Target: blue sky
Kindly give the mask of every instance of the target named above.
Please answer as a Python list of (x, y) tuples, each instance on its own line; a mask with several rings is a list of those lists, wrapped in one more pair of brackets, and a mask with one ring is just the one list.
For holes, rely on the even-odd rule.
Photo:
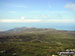
[(74, 24), (75, 26), (75, 0), (0, 0), (0, 31), (8, 30), (16, 27), (24, 27), (24, 26), (29, 27), (33, 27), (48, 28), (55, 28), (59, 30), (75, 30), (74, 27), (75, 29)]

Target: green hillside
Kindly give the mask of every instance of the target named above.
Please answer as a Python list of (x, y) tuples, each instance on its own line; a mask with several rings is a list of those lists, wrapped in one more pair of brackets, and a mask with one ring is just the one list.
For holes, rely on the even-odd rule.
[(52, 56), (53, 55), (62, 56), (57, 53), (61, 51), (66, 51), (67, 49), (71, 50), (69, 49), (75, 49), (75, 31), (63, 31), (52, 29), (43, 29), (31, 28), (27, 29), (29, 28), (23, 28), (21, 29), (21, 28), (17, 30), (16, 28), (16, 30), (14, 29), (4, 32), (1, 32), (0, 35), (0, 56)]

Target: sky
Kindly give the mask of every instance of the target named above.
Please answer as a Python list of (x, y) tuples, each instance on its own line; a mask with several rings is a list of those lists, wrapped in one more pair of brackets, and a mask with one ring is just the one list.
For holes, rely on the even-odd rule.
[(4, 31), (17, 27), (29, 27), (44, 28), (54, 28), (58, 30), (75, 30), (75, 0), (0, 0), (0, 31)]

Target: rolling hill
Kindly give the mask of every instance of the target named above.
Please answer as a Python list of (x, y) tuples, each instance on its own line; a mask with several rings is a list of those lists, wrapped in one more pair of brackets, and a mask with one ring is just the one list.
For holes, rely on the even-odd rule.
[(16, 56), (14, 55), (19, 56), (52, 56), (52, 54), (59, 55), (58, 52), (61, 51), (65, 51), (67, 49), (75, 49), (75, 31), (67, 31), (59, 30), (48, 28), (33, 28), (35, 27), (30, 28), (26, 27), (21, 27), (23, 28), (15, 28), (7, 31), (1, 32), (0, 33), (0, 55), (3, 56), (1, 55), (6, 56)]

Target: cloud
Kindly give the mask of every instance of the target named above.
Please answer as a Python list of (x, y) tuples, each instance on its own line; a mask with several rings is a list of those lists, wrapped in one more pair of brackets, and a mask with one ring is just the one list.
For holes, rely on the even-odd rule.
[(65, 8), (69, 8), (70, 9), (75, 10), (75, 4), (71, 3), (69, 3), (65, 5)]
[(40, 17), (42, 18), (46, 18), (46, 19), (50, 16), (41, 14)]
[(9, 3), (5, 5), (7, 6), (17, 8), (27, 8), (27, 6), (23, 4), (19, 4), (15, 3), (17, 4), (15, 4)]
[(16, 13), (16, 11), (9, 11), (9, 13), (13, 13), (12, 14)]
[(22, 8), (28, 8), (25, 6), (21, 5), (17, 5), (13, 7)]
[(75, 20), (73, 19), (60, 19), (62, 20), (58, 19), (51, 19), (47, 20), (37, 19), (0, 19), (0, 22), (5, 23), (75, 23)]
[(42, 20), (36, 19), (3, 19), (1, 20), (0, 21), (0, 22), (9, 23), (31, 23), (36, 22), (34, 23), (39, 22)]
[(75, 20), (69, 19), (52, 19), (48, 20), (45, 20), (45, 22), (49, 22), (48, 23), (50, 22), (57, 23), (75, 23)]
[(24, 19), (24, 16), (21, 16), (21, 19)]

